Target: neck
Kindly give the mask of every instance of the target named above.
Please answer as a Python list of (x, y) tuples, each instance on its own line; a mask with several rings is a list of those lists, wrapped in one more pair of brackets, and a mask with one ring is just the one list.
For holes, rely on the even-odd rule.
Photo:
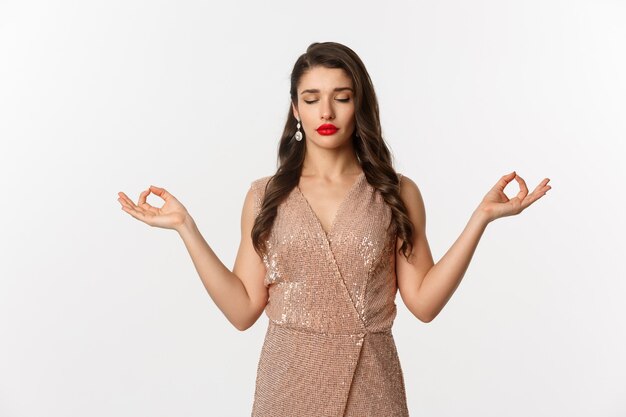
[(307, 148), (301, 174), (306, 177), (309, 176), (316, 177), (335, 178), (347, 175), (359, 174), (362, 170), (351, 142), (349, 144), (341, 148), (327, 149), (311, 146)]

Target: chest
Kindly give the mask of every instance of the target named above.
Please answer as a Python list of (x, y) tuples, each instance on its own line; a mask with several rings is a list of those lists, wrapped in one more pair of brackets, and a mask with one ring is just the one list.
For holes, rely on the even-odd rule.
[(365, 179), (363, 172), (350, 182), (346, 182), (335, 184), (322, 183), (318, 181), (306, 180), (301, 179), (295, 191), (304, 202), (312, 216), (316, 221), (327, 236), (332, 234), (336, 222), (344, 210), (349, 210), (350, 200), (355, 198), (355, 193)]

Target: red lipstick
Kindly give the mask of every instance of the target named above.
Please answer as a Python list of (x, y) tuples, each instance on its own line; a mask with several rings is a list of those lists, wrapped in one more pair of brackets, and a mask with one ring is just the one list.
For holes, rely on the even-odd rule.
[(340, 129), (338, 128), (332, 124), (323, 124), (316, 129), (319, 134), (324, 135), (331, 135), (335, 133)]

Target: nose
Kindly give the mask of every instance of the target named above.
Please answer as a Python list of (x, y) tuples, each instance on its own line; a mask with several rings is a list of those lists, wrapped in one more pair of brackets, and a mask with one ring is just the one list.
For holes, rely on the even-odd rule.
[(321, 107), (321, 111), (322, 119), (325, 120), (329, 120), (334, 118), (334, 110), (332, 106), (329, 101), (323, 99), (323, 103)]

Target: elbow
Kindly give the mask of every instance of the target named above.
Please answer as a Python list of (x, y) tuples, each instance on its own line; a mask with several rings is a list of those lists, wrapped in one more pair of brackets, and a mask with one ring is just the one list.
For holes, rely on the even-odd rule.
[(424, 323), (429, 323), (436, 317), (432, 316), (423, 316), (418, 318)]
[(430, 323), (437, 315), (428, 304), (423, 302), (423, 298), (416, 294), (411, 294), (411, 297), (403, 298), (405, 304), (414, 317), (420, 321), (424, 323)]
[(415, 315), (417, 318), (424, 323), (430, 323), (437, 315), (437, 313), (428, 311), (420, 311), (420, 313)]
[(263, 310), (259, 312), (255, 310), (250, 314), (244, 317), (242, 317), (237, 320), (232, 320), (231, 323), (238, 330), (242, 332), (248, 329), (254, 325), (260, 316)]
[(231, 322), (236, 329), (242, 332), (245, 331), (251, 327), (254, 323), (254, 321), (246, 320), (248, 321), (239, 321)]
[(231, 322), (231, 323), (235, 328), (236, 329), (243, 332), (244, 331), (248, 328), (244, 323), (236, 322)]
[(245, 307), (247, 308), (240, 309), (236, 312), (238, 313), (236, 317), (229, 317), (229, 320), (234, 327), (238, 330), (242, 332), (248, 329), (253, 326), (262, 314), (264, 310), (267, 303), (267, 297), (263, 303), (252, 303)]
[(435, 316), (427, 314), (423, 312), (418, 310), (416, 311), (412, 311), (410, 310), (416, 318), (420, 321), (424, 323), (428, 323), (432, 321), (433, 320)]
[(429, 311), (423, 306), (418, 304), (419, 305), (414, 305), (414, 308), (409, 308), (409, 309), (417, 319), (424, 323), (430, 323), (436, 316), (437, 315)]
[(252, 326), (245, 326), (235, 325), (235, 328), (240, 331), (243, 332)]
[(438, 315), (439, 311), (435, 308), (427, 303), (421, 302), (420, 298), (420, 302), (416, 303), (415, 308), (415, 315), (418, 319), (424, 323), (430, 323)]

